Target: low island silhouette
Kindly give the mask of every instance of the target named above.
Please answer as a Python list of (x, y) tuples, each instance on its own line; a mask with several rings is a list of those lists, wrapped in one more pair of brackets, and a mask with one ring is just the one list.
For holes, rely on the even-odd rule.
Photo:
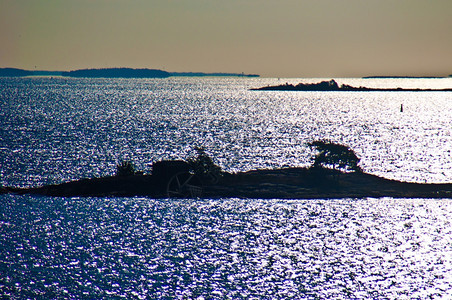
[(280, 85), (272, 86), (268, 86), (257, 88), (250, 89), (256, 91), (327, 91), (325, 92), (334, 91), (370, 91), (391, 92), (408, 91), (412, 92), (427, 91), (444, 91), (448, 92), (452, 91), (452, 88), (442, 89), (430, 89), (408, 88), (372, 88), (360, 86), (361, 87), (356, 87), (349, 85), (344, 84), (340, 85), (333, 79), (329, 81), (322, 81), (318, 83), (300, 83), (296, 85), (288, 84), (288, 83)]
[(308, 167), (298, 167), (274, 169), (261, 169), (234, 173), (224, 172), (201, 148), (197, 148), (198, 153), (196, 157), (185, 160), (167, 160), (154, 162), (150, 175), (137, 171), (129, 160), (118, 164), (115, 175), (98, 178), (84, 179), (59, 184), (28, 188), (0, 187), (0, 193), (25, 194), (65, 197), (91, 197), (142, 196), (156, 198), (221, 198), (225, 197), (271, 199), (315, 199), (384, 197), (403, 198), (452, 198), (452, 184), (411, 183), (387, 179), (363, 172), (359, 165), (359, 159), (349, 147), (328, 141), (315, 141), (308, 144), (317, 150), (313, 164)]
[(126, 68), (113, 68), (91, 69), (84, 69), (69, 71), (33, 71), (14, 68), (0, 68), (0, 77), (15, 77), (38, 76), (56, 76), (82, 78), (156, 78), (179, 77), (256, 77), (260, 76), (256, 74), (232, 73), (221, 73), (185, 72), (171, 72), (155, 69), (148, 69), (144, 68), (140, 69)]

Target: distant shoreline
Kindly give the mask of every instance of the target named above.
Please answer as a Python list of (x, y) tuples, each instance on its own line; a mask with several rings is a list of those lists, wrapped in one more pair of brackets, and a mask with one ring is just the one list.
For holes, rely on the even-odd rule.
[(451, 75), (445, 77), (443, 76), (367, 76), (361, 78), (363, 79), (439, 79), (448, 78), (452, 77), (452, 73)]
[(0, 77), (15, 77), (38, 76), (55, 76), (81, 78), (157, 78), (180, 77), (260, 77), (260, 75), (255, 74), (233, 73), (214, 73), (192, 72), (171, 72), (155, 69), (144, 69), (122, 68), (89, 69), (82, 69), (70, 71), (40, 71), (42, 70), (33, 71), (14, 68), (0, 68)]
[(382, 92), (399, 92), (403, 91), (416, 92), (421, 92), (426, 91), (430, 92), (435, 91), (448, 92), (452, 92), (452, 88), (440, 89), (430, 89), (408, 88), (372, 88), (360, 86), (361, 87), (356, 87), (344, 84), (340, 85), (334, 80), (333, 80), (310, 84), (308, 83), (300, 83), (296, 85), (289, 84), (287, 83), (282, 85), (259, 87), (261, 88), (253, 88), (249, 90), (256, 91), (313, 91), (336, 92), (341, 91), (352, 92), (356, 91), (361, 92), (377, 91)]
[[(180, 77), (241, 77), (254, 78), (261, 76), (258, 74), (233, 73), (219, 72), (214, 72), (210, 73), (202, 72), (168, 72), (163, 70), (142, 68), (141, 69), (127, 68), (113, 68), (91, 69), (81, 69), (69, 71), (57, 71), (35, 70), (28, 70), (16, 68), (0, 68), (0, 77), (16, 77), (39, 76), (71, 77), (78, 78), (157, 78)], [(452, 74), (447, 76), (400, 76), (386, 75), (366, 76), (360, 78), (364, 79), (441, 79), (452, 78)]]

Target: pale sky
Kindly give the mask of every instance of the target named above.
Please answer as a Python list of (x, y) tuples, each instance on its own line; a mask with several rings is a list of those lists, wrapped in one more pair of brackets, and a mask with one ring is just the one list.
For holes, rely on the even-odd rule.
[(446, 76), (452, 74), (452, 0), (222, 0), (0, 0), (0, 67), (61, 71), (88, 68), (128, 67), (161, 69), (172, 72), (217, 72), (254, 73), (266, 77), (354, 77), (376, 75)]

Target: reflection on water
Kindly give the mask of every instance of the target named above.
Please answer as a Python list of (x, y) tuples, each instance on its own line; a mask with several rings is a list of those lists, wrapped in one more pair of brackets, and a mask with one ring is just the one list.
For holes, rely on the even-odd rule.
[(322, 298), (447, 298), (452, 296), (452, 227), (450, 223), (452, 202), (440, 200), (291, 200), (156, 200), (139, 198), (85, 199), (43, 198), (8, 196), (2, 205), (1, 242), (3, 247), (0, 265), (3, 271), (0, 286), (2, 296), (13, 295), (17, 297), (88, 297), (162, 298), (166, 297), (191, 298), (202, 296), (206, 298)]
[[(155, 160), (173, 158), (187, 158), (195, 145), (203, 145), (225, 170), (235, 171), (259, 168), (308, 165), (312, 155), (305, 143), (322, 138), (349, 145), (362, 159), (361, 165), (365, 171), (390, 178), (421, 182), (452, 182), (452, 126), (452, 92), (260, 92), (247, 90), (252, 87), (278, 83), (276, 79), (261, 79), (173, 78), (153, 80), (113, 79), (22, 78), (16, 79), (1, 78), (0, 83), (0, 162), (2, 160), (0, 184), (26, 186), (59, 182), (74, 179), (111, 174), (118, 160), (131, 159), (141, 170), (149, 170), (149, 165)], [(452, 78), (431, 80), (381, 80), (335, 79), (340, 83), (378, 87), (398, 86), (407, 87), (442, 88), (452, 86)], [(296, 83), (302, 79), (291, 79), (289, 83)], [(404, 104), (404, 113), (400, 112), (400, 104)]]
[[(58, 198), (0, 195), (0, 298), (195, 298), (199, 297), (240, 299), (259, 298), (384, 298), (452, 298), (452, 202), (448, 199), (389, 199), (288, 201), (227, 199), (213, 200), (157, 200), (141, 198)], [(118, 160), (129, 159), (141, 170), (149, 170), (152, 161), (173, 158), (185, 158), (192, 153), (194, 145), (202, 145), (226, 171), (240, 171), (259, 168), (308, 165), (313, 155), (305, 143), (322, 138), (349, 145), (361, 158), (361, 165), (365, 171), (390, 178), (422, 182), (452, 182), (452, 93), (368, 92), (251, 92), (248, 88), (283, 83), (274, 79), (172, 78), (157, 80), (128, 79), (0, 78), (0, 186), (33, 186), (82, 178), (112, 174)], [(378, 80), (336, 79), (337, 82), (356, 86), (441, 88), (452, 87), (452, 79), (408, 80)], [(290, 83), (299, 83), (299, 79), (286, 79)]]

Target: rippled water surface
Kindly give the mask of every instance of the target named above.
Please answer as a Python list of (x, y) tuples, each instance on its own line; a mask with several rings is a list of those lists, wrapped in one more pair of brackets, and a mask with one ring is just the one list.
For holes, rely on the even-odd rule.
[(450, 221), (452, 202), (439, 200), (295, 200), (291, 201), (226, 199), (220, 200), (157, 200), (137, 198), (85, 199), (40, 198), (8, 196), (2, 204), (1, 242), (2, 246), (0, 291), (5, 295), (12, 295), (18, 298), (39, 296), (52, 297), (96, 298), (115, 296), (127, 298), (166, 298), (254, 298), (398, 298), (446, 298), (452, 296), (452, 227)]
[[(287, 82), (292, 83), (317, 80), (295, 79), (286, 80), (260, 79), (175, 78), (154, 80), (114, 79), (84, 79), (44, 78), (4, 79), (0, 81), (1, 108), (0, 113), (0, 136), (1, 184), (27, 186), (45, 183), (55, 183), (87, 176), (100, 176), (114, 172), (116, 163), (122, 159), (131, 159), (141, 170), (147, 170), (153, 161), (165, 158), (185, 158), (191, 154), (194, 146), (204, 146), (225, 170), (234, 171), (266, 167), (296, 166), (310, 164), (312, 155), (305, 143), (321, 138), (347, 144), (361, 157), (361, 165), (365, 171), (391, 178), (413, 181), (447, 182), (452, 180), (452, 92), (303, 92), (249, 91), (249, 88)], [(452, 78), (423, 80), (379, 80), (337, 79), (339, 83), (380, 87), (414, 87), (443, 88), (452, 86)], [(404, 112), (400, 113), (400, 104), (404, 104)]]
[[(195, 199), (188, 200), (133, 198), (53, 198), (10, 195), (0, 195), (0, 298), (111, 298), (284, 298), (381, 298), (399, 299), (452, 298), (452, 203), (450, 199), (358, 199), (327, 200)], [(219, 165), (227, 171), (309, 165), (313, 154), (305, 143), (321, 138), (349, 145), (360, 156), (363, 170), (384, 177), (417, 182), (452, 182), (452, 92), (256, 92), (247, 89), (271, 84), (313, 82), (318, 79), (174, 78), (153, 80), (129, 79), (0, 78), (0, 186), (32, 186), (113, 174), (118, 160), (131, 159), (139, 170), (148, 171), (154, 160), (193, 156), (193, 146), (203, 146)], [(336, 79), (340, 82), (357, 86), (441, 88), (452, 87), (452, 79)]]

